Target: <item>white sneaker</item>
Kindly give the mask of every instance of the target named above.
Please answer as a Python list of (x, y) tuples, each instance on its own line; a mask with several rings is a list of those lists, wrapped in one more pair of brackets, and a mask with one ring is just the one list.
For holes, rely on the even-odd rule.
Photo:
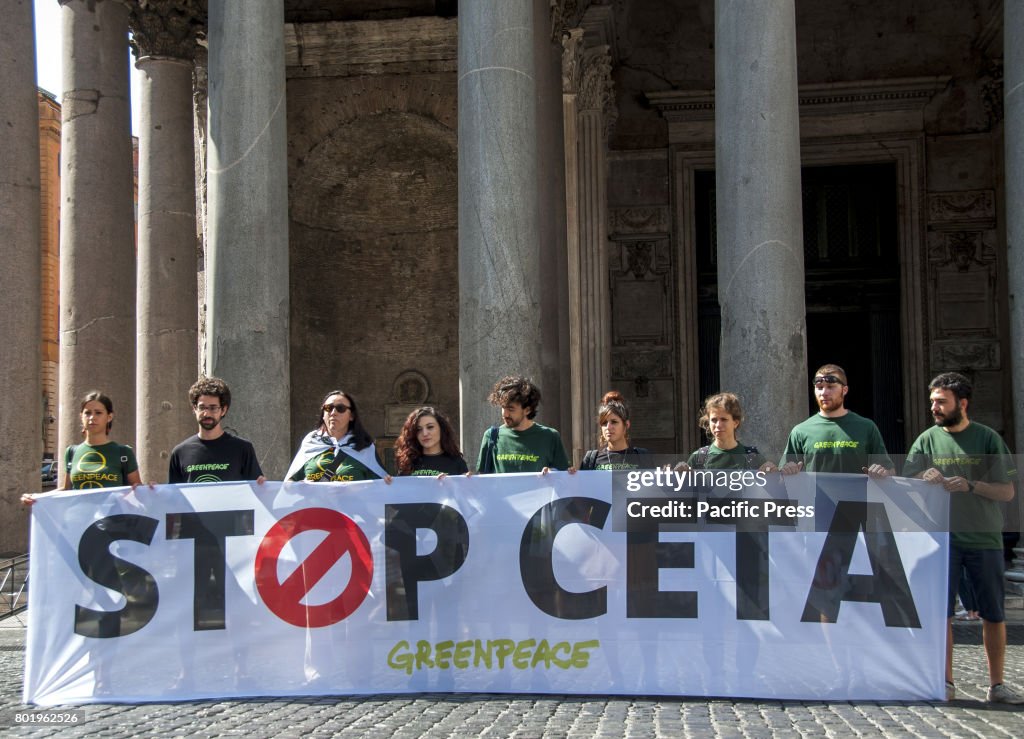
[(1024, 704), (1024, 696), (1020, 695), (1004, 684), (1000, 683), (992, 686), (988, 689), (986, 700), (991, 703), (1014, 704), (1012, 705)]

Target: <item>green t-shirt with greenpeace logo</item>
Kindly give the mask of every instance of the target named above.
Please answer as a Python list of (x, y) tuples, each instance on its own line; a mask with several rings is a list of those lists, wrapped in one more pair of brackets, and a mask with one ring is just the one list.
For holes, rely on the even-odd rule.
[(688, 466), (695, 469), (748, 469), (757, 470), (768, 460), (754, 447), (747, 447), (740, 443), (731, 449), (724, 450), (713, 444), (709, 445), (707, 452), (703, 455), (700, 448), (693, 452), (686, 461)]
[(793, 428), (789, 436), (780, 466), (791, 461), (804, 463), (804, 470), (811, 472), (822, 472), (862, 474), (864, 468), (876, 463), (883, 465), (887, 469), (893, 469), (895, 465), (886, 451), (882, 437), (874, 422), (853, 412), (848, 412), (843, 416), (831, 418), (816, 414)]
[[(539, 472), (545, 467), (566, 471), (570, 465), (558, 431), (534, 422), (529, 428), (523, 431), (517, 431), (503, 425), (498, 428), (496, 449), (492, 446), (491, 439), (492, 430), (488, 428), (483, 437), (477, 463), (477, 469), (482, 473), (489, 472), (500, 473)], [(492, 455), (492, 464), (488, 464), (488, 455)]]
[(68, 447), (65, 452), (65, 469), (73, 489), (92, 489), (117, 487), (127, 485), (127, 475), (138, 470), (138, 464), (132, 448), (112, 441), (95, 447), (84, 443)]
[(310, 482), (345, 482), (380, 479), (378, 475), (356, 459), (346, 454), (342, 453), (340, 461), (335, 465), (335, 454), (333, 449), (329, 449), (310, 459), (299, 472), (294, 475), (292, 479)]
[[(973, 420), (963, 431), (952, 433), (938, 426), (932, 426), (920, 435), (909, 450), (903, 472), (906, 477), (913, 477), (932, 467), (936, 468), (946, 477), (961, 476), (972, 482), (977, 481), (997, 483), (1014, 482), (1018, 477), (1010, 451), (999, 435), (992, 429)], [(958, 546), (968, 549), (1002, 549), (1002, 514), (999, 502), (973, 493), (957, 492), (950, 494), (950, 521), (951, 539)]]

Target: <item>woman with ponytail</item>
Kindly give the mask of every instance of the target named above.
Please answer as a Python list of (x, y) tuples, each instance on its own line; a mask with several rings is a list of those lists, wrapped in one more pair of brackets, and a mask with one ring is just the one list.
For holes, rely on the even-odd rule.
[(603, 397), (598, 413), (599, 436), (597, 449), (590, 450), (586, 453), (580, 466), (580, 470), (622, 470), (635, 469), (646, 466), (638, 456), (650, 453), (647, 449), (632, 446), (629, 441), (630, 413), (622, 395), (616, 391), (609, 391)]

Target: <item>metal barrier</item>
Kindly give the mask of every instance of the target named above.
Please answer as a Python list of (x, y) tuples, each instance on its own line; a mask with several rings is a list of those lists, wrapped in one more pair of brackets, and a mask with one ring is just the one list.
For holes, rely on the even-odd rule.
[(20, 612), (27, 608), (28, 567), (29, 559), (28, 553), (8, 559), (0, 560), (0, 619)]

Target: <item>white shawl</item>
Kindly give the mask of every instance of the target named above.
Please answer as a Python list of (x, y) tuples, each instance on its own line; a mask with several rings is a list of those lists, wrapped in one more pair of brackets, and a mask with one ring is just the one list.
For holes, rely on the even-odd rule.
[(334, 450), (335, 459), (344, 454), (356, 460), (383, 479), (389, 474), (380, 466), (377, 460), (375, 445), (372, 443), (361, 450), (357, 450), (352, 446), (353, 442), (351, 433), (346, 434), (342, 439), (338, 440), (316, 429), (305, 436), (284, 478), (287, 482), (293, 475), (303, 468), (308, 461), (328, 450)]

